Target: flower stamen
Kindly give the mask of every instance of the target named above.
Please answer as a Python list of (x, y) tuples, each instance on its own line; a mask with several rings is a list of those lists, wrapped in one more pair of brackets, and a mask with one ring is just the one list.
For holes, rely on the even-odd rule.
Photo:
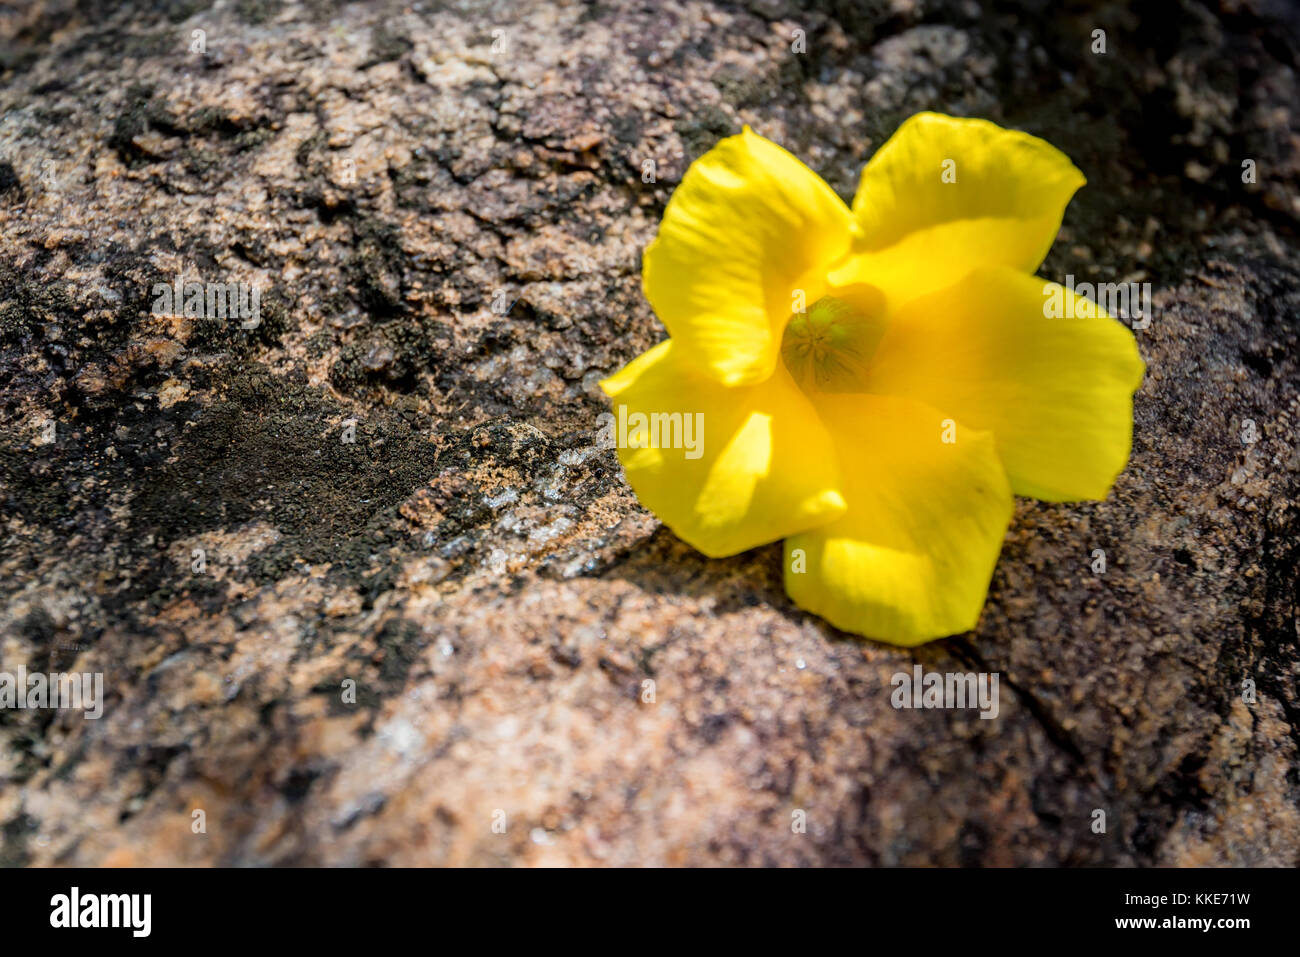
[(863, 391), (868, 363), (883, 333), (882, 296), (874, 287), (859, 285), (836, 290), (836, 295), (826, 295), (814, 302), (805, 312), (792, 314), (783, 333), (781, 355), (787, 369), (804, 392), (829, 392), (850, 393)]

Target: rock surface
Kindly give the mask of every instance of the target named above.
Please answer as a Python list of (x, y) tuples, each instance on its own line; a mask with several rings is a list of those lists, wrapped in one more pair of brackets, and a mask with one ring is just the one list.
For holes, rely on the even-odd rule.
[[(1300, 18), (1285, 0), (997, 5), (942, 0), (524, 3), (36, 0), (0, 11), (0, 667), (104, 673), (106, 712), (0, 710), (0, 862), (7, 864), (1300, 864), (1300, 654), (1297, 650), (1300, 314)], [(714, 562), (686, 547), (637, 504), (598, 438), (599, 379), (664, 335), (639, 290), (640, 255), (688, 162), (744, 123), (788, 146), (849, 199), (863, 163), (903, 119), (920, 108), (987, 117), (1049, 138), (1088, 174), (1042, 274), (1153, 284), (1154, 319), (1136, 334), (1149, 371), (1136, 402), (1133, 460), (1105, 503), (1019, 503), (978, 631), (911, 652), (856, 640), (793, 608), (781, 588), (779, 545)], [(1000, 673), (1000, 715), (890, 707), (892, 674), (924, 669)], [(247, 282), (262, 290), (260, 324), (152, 315), (153, 287), (181, 273), (202, 282)]]

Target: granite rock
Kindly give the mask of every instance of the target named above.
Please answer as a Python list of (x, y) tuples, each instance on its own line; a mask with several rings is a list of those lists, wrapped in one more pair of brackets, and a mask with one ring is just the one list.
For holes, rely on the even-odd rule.
[[(0, 862), (7, 864), (1160, 865), (1300, 863), (1300, 653), (1297, 649), (1300, 315), (1300, 18), (1284, 0), (998, 5), (943, 0), (525, 3), (35, 0), (0, 14), (0, 667), (104, 674), (105, 712), (0, 710)], [(850, 199), (862, 164), (904, 118), (921, 108), (986, 117), (1049, 138), (1087, 173), (1042, 275), (1151, 283), (1154, 316), (1136, 335), (1149, 372), (1136, 398), (1133, 458), (1107, 501), (1067, 506), (1020, 500), (978, 630), (910, 651), (855, 639), (796, 609), (782, 591), (779, 545), (708, 561), (640, 508), (600, 436), (600, 379), (665, 335), (640, 292), (640, 256), (688, 162), (745, 123), (787, 146)], [(998, 673), (1000, 713), (892, 708), (892, 676), (914, 669)], [(154, 314), (154, 287), (180, 276), (259, 289), (259, 322)]]

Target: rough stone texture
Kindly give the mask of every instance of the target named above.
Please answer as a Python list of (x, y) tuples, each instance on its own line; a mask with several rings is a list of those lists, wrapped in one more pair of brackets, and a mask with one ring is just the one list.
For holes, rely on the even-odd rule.
[[(108, 708), (99, 722), (68, 712), (0, 711), (0, 861), (9, 864), (1300, 864), (1300, 664), (1296, 626), (1300, 259), (1300, 19), (1287, 0), (996, 5), (924, 0), (849, 2), (376, 3), (38, 0), (0, 9), (0, 665), (105, 673)], [(664, 335), (639, 291), (639, 257), (688, 161), (745, 123), (789, 146), (848, 199), (863, 163), (902, 119), (921, 108), (980, 115), (1048, 137), (1089, 175), (1042, 274), (1153, 283), (1156, 317), (1137, 337), (1150, 371), (1137, 399), (1134, 457), (1108, 501), (1074, 506), (1020, 501), (979, 630), (910, 652), (856, 640), (795, 609), (782, 593), (779, 545), (710, 562), (663, 530), (624, 486), (613, 452), (597, 448), (598, 379)], [(892, 709), (890, 676), (919, 662), (928, 670), (993, 670), (1002, 675), (1001, 715)], [(263, 289), (262, 325), (151, 316), (151, 287), (182, 270), (202, 281), (249, 281)], [(1089, 52), (1096, 28), (1107, 30), (1107, 54)], [(1255, 160), (1258, 183), (1242, 184), (1242, 160)]]

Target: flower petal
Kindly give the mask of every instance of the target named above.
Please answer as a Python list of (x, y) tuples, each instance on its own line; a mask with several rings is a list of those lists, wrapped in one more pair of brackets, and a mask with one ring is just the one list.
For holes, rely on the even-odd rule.
[(686, 360), (725, 385), (751, 384), (769, 377), (777, 361), (782, 333), (796, 290), (804, 290), (807, 303), (818, 298), (828, 268), (848, 251), (850, 215), (848, 209), (827, 184), (788, 152), (745, 127), (743, 133), (725, 139), (690, 166), (667, 206), (657, 238), (646, 251), (643, 263), (644, 292)]
[(911, 645), (971, 629), (976, 625), (1013, 508), (1013, 498), (990, 436), (945, 419), (939, 411), (911, 400), (869, 395), (827, 395), (818, 398), (817, 407), (835, 442), (844, 478), (845, 514), (835, 521), (787, 539), (785, 547), (785, 583), (788, 594), (801, 607), (819, 615), (841, 629), (900, 645)]
[(922, 112), (906, 120), (865, 166), (854, 201), (855, 233), (852, 259), (834, 275), (835, 282), (868, 282), (884, 289), (891, 311), (909, 299), (945, 287), (980, 265), (1006, 265), (1031, 274), (1041, 264), (1058, 232), (1066, 205), (1086, 179), (1062, 152), (1041, 139), (983, 121)]
[[(749, 387), (727, 388), (695, 372), (681, 360), (675, 340), (667, 340), (642, 354), (601, 385), (613, 400), (619, 459), (639, 500), (683, 539), (710, 557), (731, 555), (817, 525), (842, 513), (845, 505), (838, 489), (840, 476), (831, 440), (812, 406), (781, 365), (769, 380)], [(657, 448), (623, 448), (646, 441), (650, 416), (679, 413), (694, 426), (689, 433), (684, 428), (666, 439), (665, 418), (659, 420)], [(646, 424), (636, 420), (638, 414), (648, 417)]]
[[(869, 392), (910, 397), (938, 407), (973, 428), (991, 431), (1016, 494), (1054, 501), (1103, 499), (1127, 461), (1132, 444), (1132, 394), (1140, 386), (1145, 369), (1131, 331), (1096, 306), (1055, 284), (1004, 267), (980, 269), (951, 287), (907, 304), (896, 316), (871, 359), (866, 387)], [(1065, 307), (1062, 318), (1044, 315), (1057, 301)]]

